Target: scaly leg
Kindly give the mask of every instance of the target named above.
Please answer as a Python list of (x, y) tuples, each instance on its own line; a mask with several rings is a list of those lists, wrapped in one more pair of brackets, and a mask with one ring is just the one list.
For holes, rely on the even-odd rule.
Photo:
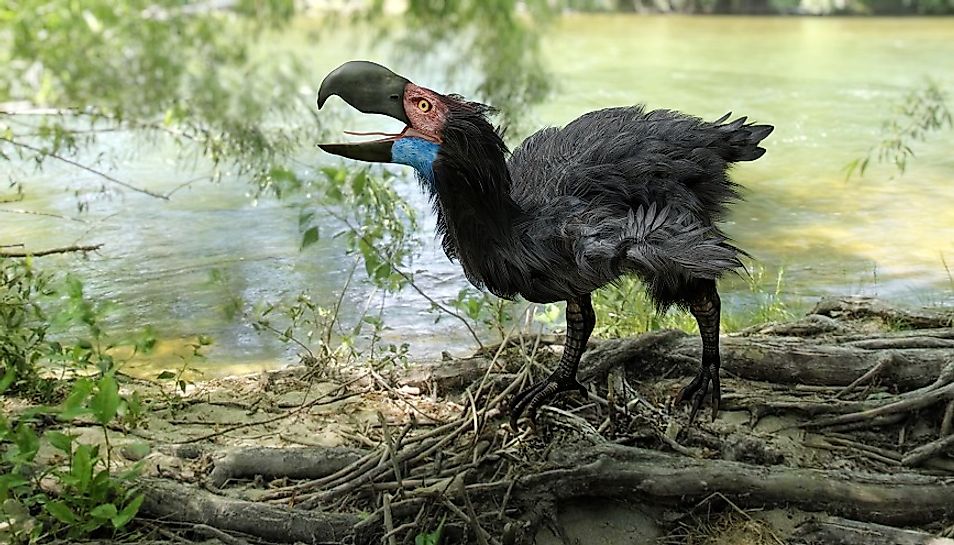
[(710, 393), (710, 402), (712, 409), (712, 418), (715, 419), (718, 413), (721, 394), (719, 371), (720, 367), (719, 335), (720, 329), (720, 299), (714, 281), (706, 281), (700, 285), (700, 289), (689, 302), (690, 311), (696, 319), (699, 327), (703, 348), (701, 366), (698, 375), (680, 392), (675, 401), (677, 405), (691, 398), (692, 402), (689, 425), (693, 423), (697, 414), (705, 399), (706, 393)]
[(560, 392), (569, 391), (578, 391), (585, 397), (586, 389), (575, 379), (581, 356), (585, 350), (587, 341), (595, 325), (595, 314), (592, 307), (590, 294), (567, 300), (566, 314), (567, 318), (567, 331), (563, 355), (557, 369), (546, 379), (536, 383), (515, 395), (511, 403), (511, 427), (516, 431), (518, 418), (523, 412), (534, 422), (537, 409)]

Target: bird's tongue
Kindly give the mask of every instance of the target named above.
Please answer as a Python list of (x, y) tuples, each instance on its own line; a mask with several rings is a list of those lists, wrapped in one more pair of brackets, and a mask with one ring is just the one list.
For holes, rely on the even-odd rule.
[(406, 129), (400, 133), (371, 132), (348, 131), (348, 130), (342, 131), (346, 134), (354, 136), (380, 136), (385, 137), (380, 140), (395, 140), (403, 136), (404, 132), (408, 129), (404, 128)]
[(415, 137), (429, 140), (433, 140), (433, 139), (409, 126), (406, 126), (400, 133), (370, 132), (349, 131), (347, 130), (343, 131), (345, 134), (353, 136), (379, 136), (384, 137), (371, 142), (377, 142), (394, 141), (406, 137)]

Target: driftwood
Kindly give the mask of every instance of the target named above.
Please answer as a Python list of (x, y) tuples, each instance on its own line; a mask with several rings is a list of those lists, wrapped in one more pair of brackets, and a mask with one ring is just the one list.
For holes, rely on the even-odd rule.
[(349, 465), (364, 456), (366, 452), (357, 449), (345, 448), (283, 448), (253, 447), (232, 449), (213, 458), (214, 467), (209, 476), (214, 486), (221, 487), (231, 478), (248, 478), (259, 476), (269, 479), (284, 477), (295, 479), (314, 479), (329, 475)]
[(259, 502), (242, 501), (221, 496), (166, 480), (149, 479), (140, 484), (146, 498), (141, 507), (141, 513), (160, 520), (192, 524), (203, 524), (228, 532), (234, 532), (256, 537), (274, 543), (337, 543), (346, 535), (350, 534), (354, 525), (360, 521), (356, 514), (347, 514), (300, 511)]
[(807, 521), (799, 526), (792, 537), (803, 543), (823, 545), (954, 545), (954, 540), (916, 531), (901, 529), (878, 524), (867, 523), (835, 517), (823, 517), (818, 519)]

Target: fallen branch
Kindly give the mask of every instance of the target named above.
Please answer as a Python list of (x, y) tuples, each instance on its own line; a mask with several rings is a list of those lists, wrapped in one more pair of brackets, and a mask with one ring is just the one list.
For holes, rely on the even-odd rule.
[(86, 253), (99, 250), (103, 244), (95, 244), (93, 245), (75, 245), (35, 251), (6, 251), (0, 252), (0, 257), (15, 258), (39, 257), (57, 254), (80, 252)]

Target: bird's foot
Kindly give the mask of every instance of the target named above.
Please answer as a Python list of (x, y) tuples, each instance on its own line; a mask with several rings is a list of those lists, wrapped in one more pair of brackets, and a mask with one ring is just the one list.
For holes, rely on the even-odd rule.
[(585, 387), (576, 380), (575, 376), (570, 376), (555, 372), (546, 379), (536, 383), (516, 394), (511, 402), (510, 418), (512, 430), (517, 430), (517, 422), (524, 411), (531, 422), (535, 423), (537, 409), (561, 392), (577, 391), (585, 397), (587, 393)]
[(695, 378), (680, 391), (674, 402), (677, 406), (690, 399), (692, 400), (691, 408), (688, 426), (692, 425), (705, 399), (707, 393), (710, 393), (710, 400), (712, 419), (715, 420), (718, 414), (721, 396), (721, 391), (718, 368), (703, 366)]

